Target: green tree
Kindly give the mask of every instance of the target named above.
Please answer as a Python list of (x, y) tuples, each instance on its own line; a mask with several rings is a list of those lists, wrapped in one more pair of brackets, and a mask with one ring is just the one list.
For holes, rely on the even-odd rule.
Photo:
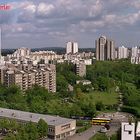
[(30, 122), (26, 124), (25, 129), (26, 133), (28, 133), (28, 139), (31, 140), (37, 140), (39, 138), (37, 126), (35, 123)]
[(46, 137), (48, 133), (48, 126), (46, 122), (42, 119), (40, 119), (37, 125), (38, 132), (40, 137), (43, 138), (41, 137)]
[(101, 111), (105, 109), (105, 108), (104, 104), (100, 101), (99, 100), (96, 104), (96, 109), (99, 111)]

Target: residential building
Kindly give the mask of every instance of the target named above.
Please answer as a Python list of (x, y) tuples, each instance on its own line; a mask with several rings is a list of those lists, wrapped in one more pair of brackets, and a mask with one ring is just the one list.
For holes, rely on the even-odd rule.
[(140, 64), (140, 48), (138, 47), (133, 47), (131, 50), (131, 63), (134, 64)]
[(30, 58), (34, 61), (35, 61), (39, 62), (43, 60), (45, 64), (48, 64), (50, 60), (51, 61), (57, 59), (57, 54), (55, 52), (51, 51), (37, 51), (35, 52), (31, 52)]
[(75, 71), (78, 76), (82, 77), (86, 76), (86, 65), (83, 63), (79, 63), (75, 64)]
[(122, 46), (118, 48), (118, 59), (127, 58), (128, 58), (128, 48), (127, 48), (123, 46)]
[(17, 49), (11, 56), (17, 58), (22, 57), (26, 57), (30, 55), (31, 51), (30, 49), (22, 47), (22, 48)]
[(16, 65), (12, 67), (6, 67), (8, 66), (2, 67), (0, 69), (0, 77), (1, 83), (8, 87), (12, 85), (17, 85), (24, 91), (30, 88), (34, 85), (36, 84), (40, 86), (45, 87), (50, 92), (56, 92), (56, 70), (55, 65), (50, 64), (46, 65), (39, 65), (35, 66), (29, 65), (24, 66), (24, 64), (19, 64), (21, 65)]
[(38, 123), (39, 120), (42, 119), (48, 124), (48, 138), (54, 140), (60, 140), (65, 139), (70, 136), (74, 135), (76, 131), (76, 121), (77, 120), (64, 118), (57, 116), (46, 115), (34, 113), (21, 111), (15, 110), (10, 109), (0, 108), (0, 116), (1, 118), (5, 118), (14, 119), (20, 122), (26, 123), (32, 121), (30, 122)]
[(135, 140), (135, 123), (122, 122), (121, 125), (121, 140)]
[(102, 61), (107, 60), (114, 60), (115, 58), (115, 44), (113, 40), (108, 39), (104, 36), (101, 36), (100, 38), (96, 40), (95, 44), (96, 48), (96, 60)]
[(73, 54), (78, 53), (78, 43), (76, 42), (68, 42), (66, 46), (66, 54), (71, 54), (69, 53)]
[(138, 57), (131, 57), (131, 64), (140, 64), (140, 56), (136, 56)]
[(134, 57), (138, 57), (138, 54), (140, 54), (140, 48), (136, 46), (137, 47), (132, 47), (131, 52), (131, 56)]

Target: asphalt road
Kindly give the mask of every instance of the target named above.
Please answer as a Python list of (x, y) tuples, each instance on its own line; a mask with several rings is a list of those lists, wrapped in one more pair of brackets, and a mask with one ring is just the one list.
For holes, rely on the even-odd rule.
[(68, 140), (89, 140), (92, 136), (96, 134), (96, 132), (98, 132), (100, 130), (101, 126), (92, 126), (91, 128), (80, 134), (76, 134), (73, 136), (69, 138), (66, 139)]

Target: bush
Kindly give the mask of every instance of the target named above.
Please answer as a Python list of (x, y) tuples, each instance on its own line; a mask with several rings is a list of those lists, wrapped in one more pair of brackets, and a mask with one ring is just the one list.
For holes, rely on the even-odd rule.
[(122, 109), (123, 112), (126, 112), (131, 113), (137, 117), (140, 117), (140, 110), (139, 109), (135, 107), (123, 106)]

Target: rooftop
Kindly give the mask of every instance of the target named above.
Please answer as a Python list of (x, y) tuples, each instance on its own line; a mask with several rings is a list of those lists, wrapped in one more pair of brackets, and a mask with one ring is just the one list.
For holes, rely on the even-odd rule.
[(21, 121), (25, 121), (29, 122), (29, 121), (37, 123), (40, 119), (42, 119), (46, 121), (48, 125), (58, 126), (59, 125), (68, 123), (74, 120), (70, 119), (64, 118), (57, 116), (53, 116), (49, 115), (39, 114), (35, 113), (27, 112), (16, 110), (1, 108), (0, 109), (0, 117), (4, 117), (12, 119), (20, 120)]

